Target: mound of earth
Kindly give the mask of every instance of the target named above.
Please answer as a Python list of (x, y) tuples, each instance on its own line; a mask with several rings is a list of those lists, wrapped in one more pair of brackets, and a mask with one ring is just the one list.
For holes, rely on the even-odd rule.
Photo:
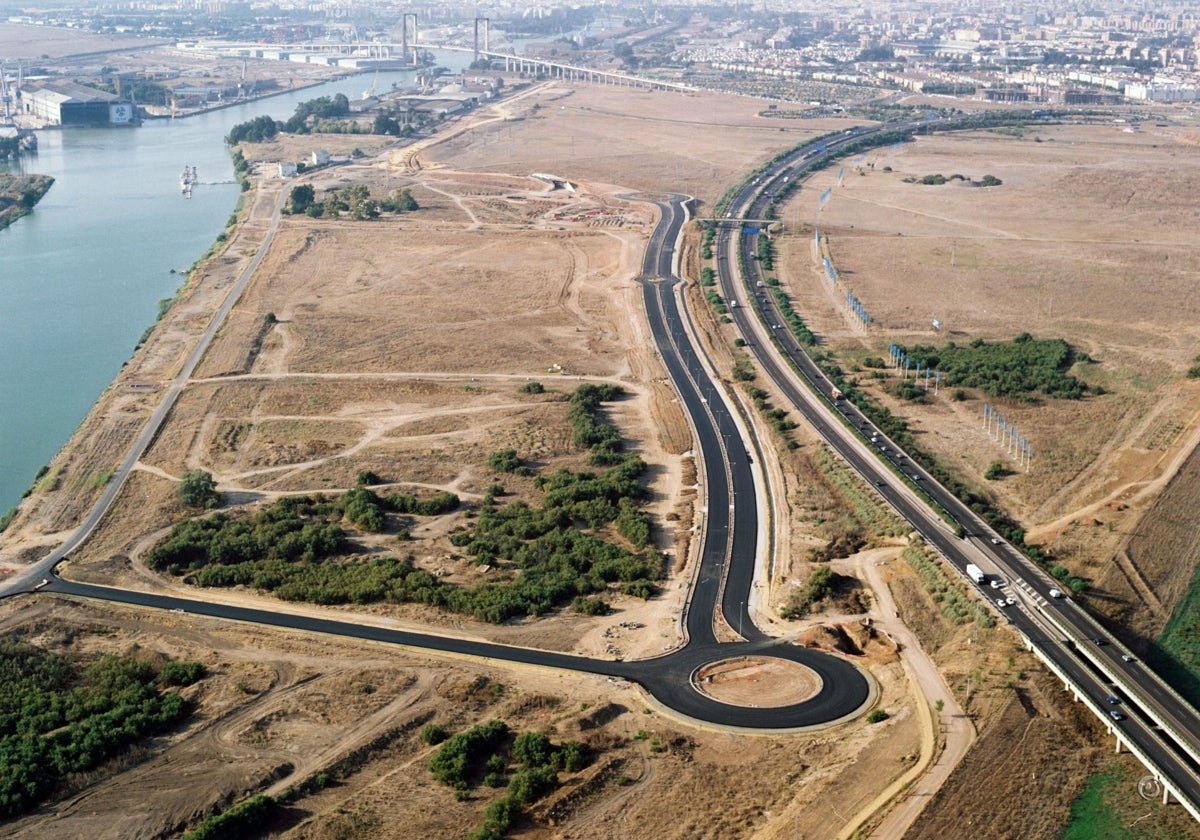
[(836, 651), (847, 655), (860, 656), (870, 655), (885, 661), (892, 661), (898, 658), (898, 651), (894, 642), (888, 637), (877, 632), (874, 627), (857, 623), (816, 625), (806, 630), (798, 638), (796, 642), (806, 647)]

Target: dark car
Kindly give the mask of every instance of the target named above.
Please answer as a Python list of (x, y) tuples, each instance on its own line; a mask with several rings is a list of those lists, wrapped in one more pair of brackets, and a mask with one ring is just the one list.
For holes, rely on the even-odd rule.
[(1116, 705), (1120, 703), (1120, 699), (1112, 695), (1108, 695), (1105, 699), (1108, 704), (1112, 705)]
[(1101, 637), (1097, 637), (1092, 640), (1097, 646), (1102, 646), (1107, 644), (1107, 641)]

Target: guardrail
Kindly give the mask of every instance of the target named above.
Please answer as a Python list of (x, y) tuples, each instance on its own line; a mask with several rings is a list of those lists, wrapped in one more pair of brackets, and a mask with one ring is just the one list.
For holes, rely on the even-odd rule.
[[(1180, 731), (1175, 721), (1168, 721), (1154, 708), (1155, 704), (1148, 702), (1139, 691), (1130, 689), (1127, 675), (1114, 671), (1109, 662), (1103, 658), (1093, 655), (1092, 639), (1080, 639), (1074, 631), (1063, 624), (1053, 612), (1043, 608), (1039, 611), (1055, 628), (1076, 645), (1076, 649), (1089, 659), (1112, 683), (1120, 686), (1158, 726), (1172, 738), (1174, 742), (1196, 762), (1200, 764), (1200, 751), (1188, 734)], [(1162, 682), (1153, 671), (1143, 667), (1141, 673), (1149, 675), (1158, 682)], [(1172, 690), (1171, 694), (1184, 705), (1190, 707), (1185, 700)], [(1127, 655), (1133, 655), (1119, 643), (1115, 648)]]
[(1054, 674), (1075, 691), (1077, 701), (1082, 702), (1102, 719), (1106, 726), (1117, 740), (1119, 745), (1122, 744), (1150, 770), (1164, 787), (1196, 820), (1200, 822), (1200, 808), (1188, 798), (1182, 792), (1158, 766), (1155, 761), (1136, 744), (1124, 737), (1121, 732), (1110, 724), (1108, 711), (1100, 707), (1099, 703), (1080, 691), (1062, 669), (1036, 645), (1029, 642), (1028, 647)]

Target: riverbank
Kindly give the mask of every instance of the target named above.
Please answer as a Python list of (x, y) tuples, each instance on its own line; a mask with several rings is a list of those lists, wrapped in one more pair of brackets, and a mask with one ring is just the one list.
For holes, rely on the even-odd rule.
[(49, 176), (0, 173), (0, 231), (32, 211), (34, 207), (49, 190), (55, 179)]
[(14, 561), (27, 562), (52, 548), (83, 519), (113, 475), (112, 465), (120, 461), (164, 395), (166, 385), (200, 338), (235, 278), (242, 272), (263, 243), (284, 185), (281, 181), (258, 182), (233, 215), (211, 249), (192, 267), (177, 297), (65, 445), (39, 475), (31, 491), (14, 512), (5, 514), (0, 523), (7, 526), (0, 537), (0, 568)]

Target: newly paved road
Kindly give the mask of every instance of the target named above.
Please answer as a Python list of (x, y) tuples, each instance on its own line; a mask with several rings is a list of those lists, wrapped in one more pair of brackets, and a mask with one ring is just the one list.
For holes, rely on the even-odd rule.
[[(413, 649), (613, 676), (637, 682), (660, 703), (681, 716), (728, 727), (773, 730), (817, 726), (851, 717), (863, 711), (873, 698), (873, 686), (864, 673), (847, 660), (767, 637), (751, 621), (747, 608), (756, 561), (758, 515), (754, 481), (739, 430), (707, 374), (685, 328), (675, 289), (682, 283), (672, 272), (674, 244), (687, 217), (681, 195), (654, 199), (663, 214), (645, 258), (642, 283), (647, 313), (658, 350), (694, 427), (707, 500), (707, 512), (701, 523), (703, 549), (694, 590), (686, 609), (687, 642), (682, 648), (653, 659), (628, 662), (596, 659), (291, 614), (111, 588), (59, 579), (52, 570), (67, 550), (61, 548), (24, 576), (24, 592), (31, 587), (30, 573), (48, 579), (42, 591), (398, 645)], [(773, 708), (741, 707), (718, 702), (696, 689), (692, 676), (703, 665), (743, 654), (769, 656), (805, 665), (817, 674), (822, 685), (816, 695), (804, 702)], [(78, 546), (101, 518), (132, 465), (153, 436), (202, 353), (199, 348), (188, 361), (153, 420), (130, 453), (105, 497), (109, 502), (93, 511), (67, 546)], [(718, 613), (747, 641), (719, 643), (714, 628)], [(200, 346), (205, 346), (237, 296), (232, 293)], [(14, 594), (11, 583), (0, 594)]]

